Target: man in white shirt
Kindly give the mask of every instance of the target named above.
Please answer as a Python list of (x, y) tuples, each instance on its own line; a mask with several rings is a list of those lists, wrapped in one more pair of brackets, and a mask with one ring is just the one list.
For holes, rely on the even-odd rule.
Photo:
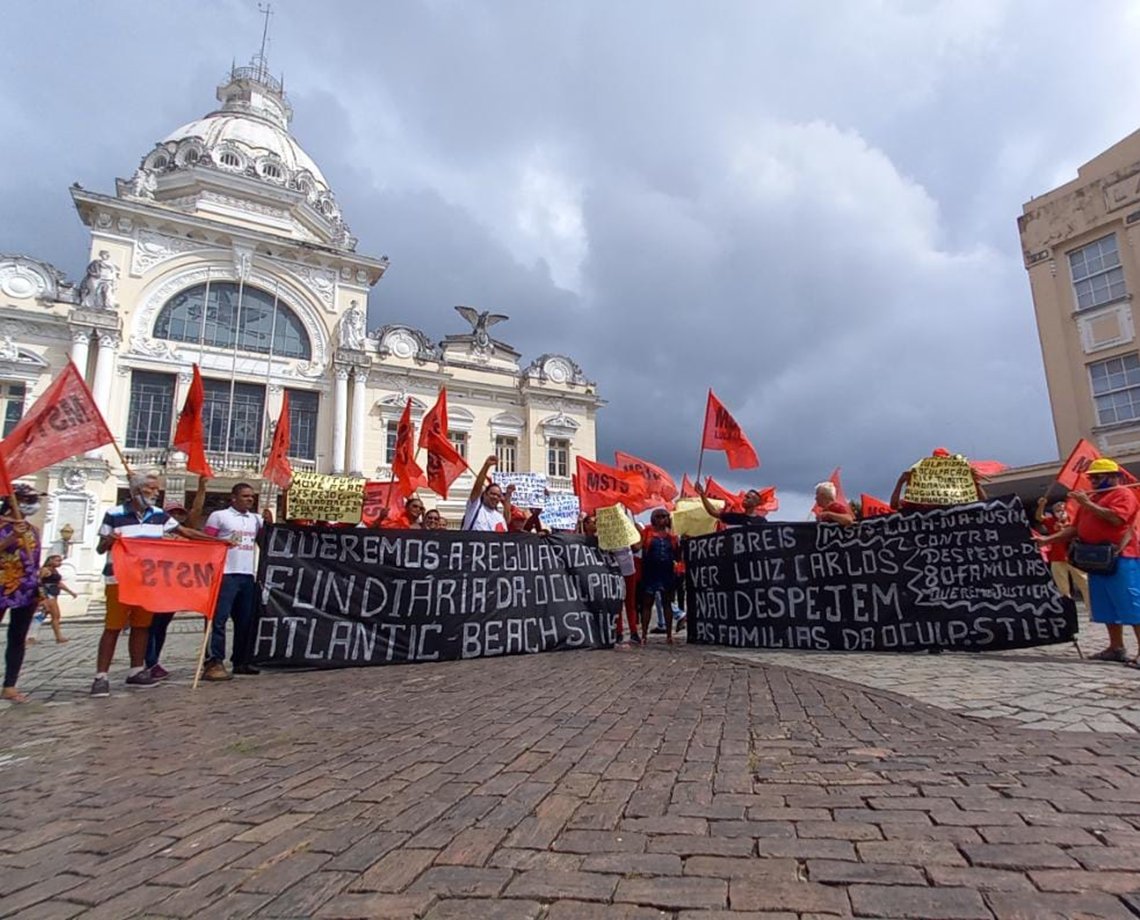
[[(273, 522), (268, 509), (261, 516), (253, 510), (257, 494), (249, 484), (239, 482), (231, 491), (230, 507), (212, 513), (207, 520), (204, 532), (229, 543), (223, 578), (214, 614), (208, 659), (203, 664), (202, 679), (212, 681), (230, 680), (234, 674), (254, 675), (260, 672), (251, 664), (253, 648), (253, 624), (257, 601), (256, 572), (256, 541), (262, 524)], [(234, 624), (234, 638), (231, 658), (232, 674), (225, 669), (226, 622), (232, 617)]]
[[(504, 492), (498, 484), (493, 482), (487, 483), (489, 469), (497, 463), (496, 455), (491, 455), (485, 461), (475, 479), (467, 504), (462, 526), (463, 530), (506, 533), (511, 508), (510, 499), (514, 491), (513, 484)], [(503, 507), (499, 510), (500, 502)]]

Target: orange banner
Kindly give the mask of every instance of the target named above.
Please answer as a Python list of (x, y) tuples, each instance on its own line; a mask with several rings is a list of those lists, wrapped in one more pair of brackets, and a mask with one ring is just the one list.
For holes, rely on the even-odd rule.
[(114, 541), (111, 550), (112, 565), (119, 587), (119, 599), (122, 604), (135, 605), (152, 612), (193, 611), (212, 619), (224, 569), (228, 544), (220, 541), (194, 541), (174, 539), (121, 538)]

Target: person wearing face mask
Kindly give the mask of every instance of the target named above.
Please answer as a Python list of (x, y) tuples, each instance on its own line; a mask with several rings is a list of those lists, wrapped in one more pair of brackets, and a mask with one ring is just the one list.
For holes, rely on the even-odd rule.
[(1134, 524), (1140, 505), (1134, 489), (1121, 487), (1123, 478), (1120, 466), (1109, 458), (1098, 458), (1091, 463), (1086, 472), (1092, 487), (1091, 492), (1075, 491), (1068, 494), (1078, 505), (1074, 520), (1052, 535), (1036, 537), (1039, 544), (1070, 543), (1075, 539), (1088, 544), (1109, 544), (1119, 548), (1119, 556), (1115, 570), (1110, 574), (1089, 572), (1089, 591), (1092, 621), (1106, 625), (1109, 639), (1109, 647), (1090, 657), (1096, 660), (1124, 662), (1139, 667), (1135, 659), (1129, 662), (1124, 643), (1124, 626), (1131, 625), (1140, 643), (1140, 553)]
[[(39, 494), (30, 486), (19, 482), (13, 486), (14, 496), (0, 500), (0, 620), (8, 619), (3, 688), (0, 698), (13, 703), (26, 703), (28, 697), (17, 689), (17, 682), (24, 658), (28, 630), (33, 618), (39, 598), (40, 542), (38, 532), (26, 519), (39, 511)], [(20, 518), (13, 514), (13, 497), (20, 512)]]
[(120, 632), (130, 625), (129, 644), (130, 669), (125, 684), (132, 688), (148, 688), (158, 683), (145, 666), (150, 626), (155, 612), (136, 606), (119, 603), (118, 588), (109, 553), (116, 539), (159, 538), (173, 533), (191, 540), (212, 540), (203, 533), (181, 525), (166, 512), (156, 506), (162, 486), (158, 475), (131, 472), (128, 477), (129, 501), (106, 511), (100, 528), (96, 552), (109, 555), (104, 568), (106, 606), (105, 627), (98, 646), (96, 673), (90, 692), (91, 697), (110, 697), (109, 672)]

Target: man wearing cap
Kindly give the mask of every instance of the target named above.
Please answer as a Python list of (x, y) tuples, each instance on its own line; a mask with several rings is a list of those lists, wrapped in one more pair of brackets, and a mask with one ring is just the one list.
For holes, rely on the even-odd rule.
[[(1091, 463), (1086, 472), (1092, 487), (1091, 492), (1075, 491), (1068, 494), (1078, 505), (1075, 520), (1055, 534), (1038, 538), (1038, 543), (1070, 542), (1075, 538), (1085, 543), (1108, 544), (1121, 547), (1116, 569), (1112, 574), (1089, 573), (1089, 590), (1092, 621), (1106, 625), (1110, 646), (1091, 657), (1096, 660), (1128, 662), (1124, 639), (1124, 626), (1131, 624), (1140, 642), (1140, 550), (1133, 527), (1140, 503), (1133, 488), (1121, 488), (1123, 477), (1120, 465), (1108, 458), (1098, 458)], [(1136, 659), (1129, 664), (1137, 666)]]

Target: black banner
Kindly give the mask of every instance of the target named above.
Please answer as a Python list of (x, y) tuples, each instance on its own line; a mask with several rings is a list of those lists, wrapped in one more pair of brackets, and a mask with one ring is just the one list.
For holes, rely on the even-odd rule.
[(469, 532), (376, 530), (284, 525), (267, 526), (262, 537), (259, 571), (263, 605), (255, 634), (255, 658), (258, 663), (328, 668), (446, 660), (570, 649), (613, 647), (613, 624), (624, 593), (623, 578), (592, 538), (573, 535), (494, 534)]
[(1077, 631), (1075, 606), (1056, 591), (1047, 567), (1032, 539), (1020, 499), (1013, 497), (942, 509), (906, 512), (868, 519), (849, 527), (832, 524), (764, 522), (686, 541), (689, 642), (748, 648), (778, 648), (844, 651), (909, 651), (932, 648), (975, 651), (1026, 647), (1072, 640)]

